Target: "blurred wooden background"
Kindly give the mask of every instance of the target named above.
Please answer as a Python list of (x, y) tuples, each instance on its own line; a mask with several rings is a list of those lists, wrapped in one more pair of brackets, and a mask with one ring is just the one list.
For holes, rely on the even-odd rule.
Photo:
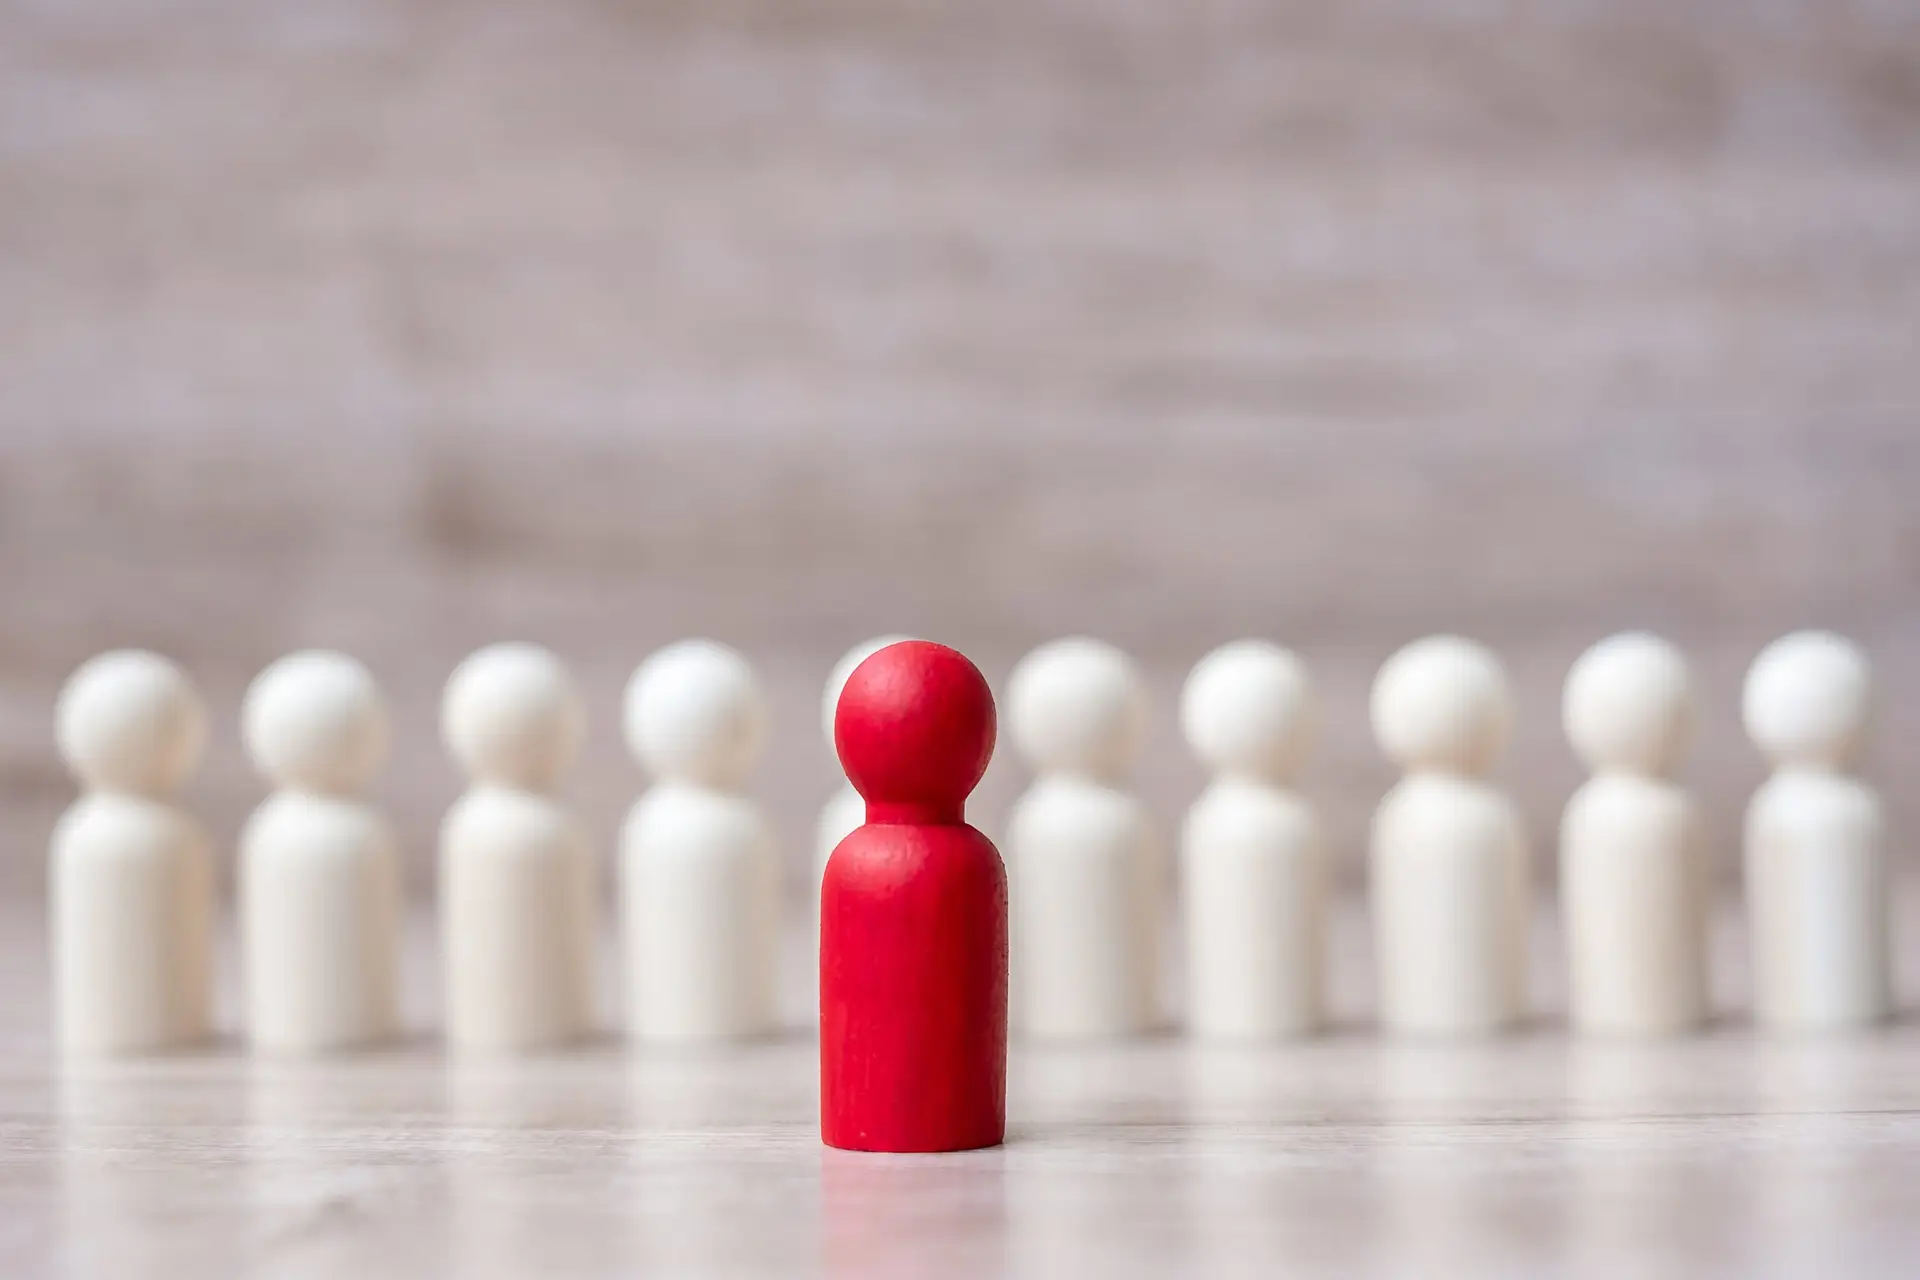
[[(640, 783), (615, 736), (618, 688), (647, 650), (690, 633), (730, 640), (761, 664), (777, 709), (776, 738), (757, 781), (798, 861), (834, 771), (816, 725), (820, 678), (847, 643), (896, 628), (960, 644), (997, 680), (1036, 641), (1084, 630), (1135, 651), (1154, 685), (1158, 723), (1140, 778), (1170, 830), (1199, 781), (1172, 722), (1184, 669), (1215, 642), (1260, 633), (1299, 647), (1323, 682), (1325, 734), (1306, 782), (1349, 853), (1389, 776), (1367, 738), (1364, 697), (1374, 667), (1405, 639), (1453, 628), (1497, 645), (1521, 689), (1519, 738), (1504, 771), (1535, 821), (1544, 865), (1557, 809), (1580, 777), (1558, 730), (1558, 682), (1583, 646), (1621, 627), (1658, 628), (1695, 655), (1706, 709), (1692, 765), (1727, 855), (1759, 765), (1737, 728), (1737, 684), (1751, 654), (1781, 630), (1818, 622), (1856, 635), (1876, 657), (1885, 709), (1873, 762), (1905, 837), (1920, 823), (1920, 216), (1920, 8), (1908, 3), (1427, 2), (833, 4), (233, 0), (71, 5), (4, 0), (0, 30), (0, 886), (38, 888), (48, 827), (70, 794), (48, 731), (58, 683), (94, 650), (137, 643), (176, 655), (208, 691), (218, 732), (193, 798), (226, 841), (257, 794), (233, 728), (244, 682), (289, 648), (338, 645), (371, 664), (395, 702), (396, 760), (380, 785), (423, 868), (438, 814), (460, 785), (434, 741), (439, 684), (468, 648), (509, 636), (547, 641), (578, 665), (596, 722), (573, 792), (606, 837)], [(993, 832), (1021, 774), (1001, 758), (975, 810)]]

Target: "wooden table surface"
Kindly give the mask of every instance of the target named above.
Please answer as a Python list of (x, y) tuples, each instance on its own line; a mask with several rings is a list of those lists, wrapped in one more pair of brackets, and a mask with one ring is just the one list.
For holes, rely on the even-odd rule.
[[(16, 905), (0, 922), (0, 1272), (8, 1276), (521, 1276), (826, 1274), (831, 1276), (1570, 1275), (1913, 1276), (1920, 1256), (1920, 1027), (1908, 1019), (1864, 1037), (1800, 1041), (1757, 1038), (1742, 1020), (1738, 921), (1727, 903), (1716, 939), (1726, 1017), (1704, 1036), (1664, 1045), (1572, 1042), (1551, 1014), (1516, 1036), (1483, 1044), (1392, 1043), (1367, 1023), (1365, 931), (1354, 903), (1335, 928), (1337, 1028), (1325, 1037), (1273, 1050), (1202, 1050), (1174, 1036), (1089, 1050), (1015, 1050), (1009, 1143), (1001, 1150), (942, 1157), (876, 1157), (824, 1150), (817, 1139), (814, 1046), (804, 1031), (728, 1052), (630, 1053), (612, 1040), (531, 1062), (448, 1062), (432, 1041), (430, 930), (419, 919), (408, 972), (417, 1040), (394, 1050), (318, 1064), (256, 1063), (230, 1043), (193, 1056), (105, 1066), (63, 1067), (49, 1056), (39, 913)], [(1541, 1007), (1557, 1008), (1553, 937), (1544, 918), (1538, 932)], [(790, 1013), (803, 1023), (805, 938), (794, 936)], [(1914, 991), (1916, 948), (1906, 947), (1902, 968)]]

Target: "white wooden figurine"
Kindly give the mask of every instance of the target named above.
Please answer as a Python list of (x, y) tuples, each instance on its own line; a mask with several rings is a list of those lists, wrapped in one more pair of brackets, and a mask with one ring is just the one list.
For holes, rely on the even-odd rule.
[(641, 663), (625, 692), (625, 737), (637, 761), (658, 780), (632, 808), (621, 835), (621, 896), (629, 1034), (640, 1041), (675, 1042), (731, 1039), (767, 1033), (774, 1025), (779, 920), (778, 867), (772, 834), (760, 810), (740, 789), (766, 740), (767, 714), (762, 693), (747, 660), (730, 648), (704, 639), (670, 644)]
[(49, 873), (54, 1009), (60, 1048), (75, 1057), (138, 1054), (178, 1048), (205, 1039), (211, 1024), (214, 875), (210, 844), (201, 826), (175, 802), (175, 794), (201, 761), (206, 735), (204, 707), (194, 689), (174, 664), (154, 653), (121, 650), (95, 657), (73, 675), (58, 701), (56, 736), (62, 756), (85, 792), (62, 817), (52, 836)]
[(1574, 663), (1565, 686), (1563, 712), (1565, 730), (1577, 755), (1595, 774), (1567, 804), (1561, 828), (1561, 893), (1567, 953), (1570, 1025), (1581, 1034), (1661, 1037), (1684, 1032), (1700, 1024), (1708, 1010), (1708, 867), (1696, 806), (1685, 789), (1672, 780), (1690, 738), (1693, 709), (1690, 675), (1683, 655), (1666, 641), (1644, 633), (1624, 633), (1601, 641)]
[(259, 773), (278, 790), (252, 814), (241, 834), (239, 852), (239, 916), (247, 1031), (255, 1049), (273, 1054), (313, 1055), (377, 1044), (394, 1036), (398, 1025), (398, 957), (403, 921), (397, 845), (388, 822), (358, 794), (385, 760), (388, 733), (385, 711), (374, 680), (360, 663), (338, 652), (306, 651), (283, 658), (262, 673), (248, 690), (243, 707), (244, 743)]
[(1188, 1021), (1192, 1035), (1210, 1040), (1258, 1043), (1313, 1032), (1323, 1020), (1327, 867), (1320, 825), (1312, 808), (1288, 785), (1310, 746), (1313, 701), (1306, 669), (1296, 654), (1263, 641), (1245, 639), (1216, 649), (1194, 667), (1182, 692), (1181, 721), (1186, 741), (1215, 778), (1188, 812), (1183, 832), (1181, 862), (1187, 951)]
[(509, 1053), (545, 1049), (580, 1037), (591, 1028), (597, 919), (593, 857), (586, 832), (553, 792), (577, 754), (585, 728), (585, 712), (570, 673), (554, 654), (538, 645), (511, 643), (483, 648), (461, 663), (448, 682), (442, 708), (442, 737), (473, 783), (447, 814), (441, 829), (439, 874), (446, 1039), (455, 1051)]
[(1458, 637), (1440, 636), (1419, 640), (1393, 655), (1374, 683), (1371, 709), (1374, 731), (1385, 755), (1407, 772), (1376, 812), (1371, 838), (1371, 876), (1381, 1027), (1391, 1033), (1467, 1036), (1494, 1033), (1522, 1015), (1527, 984), (1526, 947), (1529, 871), (1522, 821), (1510, 799), (1484, 779), (1508, 738), (1512, 712), (1508, 683), (1496, 657), (1480, 645)]
[(1800, 632), (1778, 640), (1759, 655), (1746, 678), (1743, 709), (1747, 733), (1777, 770), (1752, 798), (1746, 815), (1745, 850), (1755, 1017), (1762, 1026), (1779, 1031), (1824, 1031), (1858, 1027), (1884, 1020), (1891, 1008), (1891, 888), (1881, 802), (1873, 789), (1846, 773), (1862, 745), (1869, 719), (1870, 681), (1867, 660), (1853, 644), (1829, 632)]
[(1010, 876), (1012, 1010), (1016, 1027), (1030, 1037), (1050, 1039), (1114, 1038), (1153, 1029), (1160, 1015), (1157, 997), (1160, 867), (1145, 809), (1123, 784), (1139, 750), (1145, 719), (1144, 692), (1132, 662), (1118, 649), (1093, 639), (1069, 638), (1041, 645), (1018, 664), (1009, 682), (1009, 724), (1015, 744), (1037, 776), (1010, 814), (1006, 845)]

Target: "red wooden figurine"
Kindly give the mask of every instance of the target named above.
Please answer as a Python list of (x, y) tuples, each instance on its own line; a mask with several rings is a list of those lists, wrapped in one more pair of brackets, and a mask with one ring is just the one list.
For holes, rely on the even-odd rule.
[(820, 954), (822, 1138), (830, 1147), (885, 1152), (939, 1152), (994, 1146), (1004, 1141), (1007, 1040), (1008, 911), (1005, 868), (991, 841), (964, 821), (964, 801), (983, 775), (995, 742), (995, 710), (986, 680), (967, 658), (951, 648), (924, 641), (906, 641), (883, 648), (856, 667), (838, 699), (835, 744), (847, 777), (867, 803), (867, 820), (833, 849), (822, 883)]

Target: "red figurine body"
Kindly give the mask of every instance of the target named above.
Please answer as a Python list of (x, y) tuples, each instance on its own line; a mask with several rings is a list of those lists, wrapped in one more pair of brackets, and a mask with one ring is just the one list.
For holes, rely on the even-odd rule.
[(995, 742), (995, 714), (991, 694), (981, 673), (958, 651), (925, 641), (906, 641), (882, 649), (857, 666), (840, 696), (835, 719), (835, 745), (849, 780), (867, 802), (867, 822), (840, 842), (829, 858), (822, 883), (820, 957), (822, 1137), (833, 1148), (891, 1152), (955, 1151), (997, 1145), (1004, 1139), (1007, 1036), (1007, 897), (1005, 868), (991, 841), (964, 821), (964, 802), (984, 772)]

